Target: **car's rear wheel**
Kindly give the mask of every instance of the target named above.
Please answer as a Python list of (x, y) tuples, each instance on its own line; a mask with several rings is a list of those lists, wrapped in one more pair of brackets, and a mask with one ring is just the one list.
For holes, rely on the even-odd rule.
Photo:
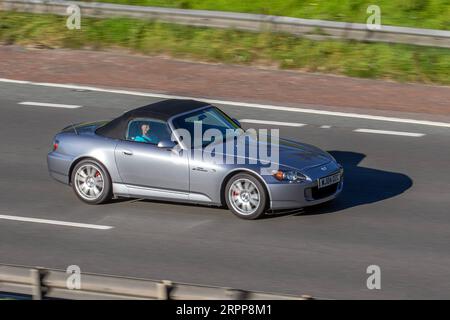
[(267, 205), (267, 197), (265, 189), (262, 183), (255, 177), (249, 174), (242, 173), (234, 176), (229, 180), (225, 188), (225, 198), (228, 208), (237, 216), (244, 219), (256, 219), (260, 217), (265, 213)]
[(96, 161), (91, 159), (83, 160), (78, 163), (73, 170), (71, 179), (73, 188), (79, 199), (89, 204), (99, 204), (104, 203), (111, 199), (112, 195), (112, 191), (111, 180), (107, 171), (101, 164)]

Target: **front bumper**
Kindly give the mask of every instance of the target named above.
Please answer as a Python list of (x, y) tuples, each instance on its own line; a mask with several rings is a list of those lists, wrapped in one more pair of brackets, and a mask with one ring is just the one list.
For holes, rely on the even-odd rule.
[[(270, 197), (270, 209), (272, 210), (293, 209), (306, 207), (315, 205), (335, 199), (342, 191), (344, 183), (344, 176), (341, 166), (334, 162), (331, 162), (324, 165), (311, 168), (305, 171), (305, 174), (313, 181), (298, 183), (274, 183), (273, 180), (267, 184), (268, 186)], [(323, 188), (318, 189), (318, 179), (341, 172), (341, 177), (340, 182)]]
[(330, 186), (331, 188), (322, 194), (317, 191), (317, 182), (294, 184), (275, 184), (269, 185), (270, 199), (271, 197), (270, 205), (270, 209), (275, 210), (301, 208), (311, 206), (326, 202), (334, 199), (342, 192), (344, 182), (342, 178), (339, 183)]

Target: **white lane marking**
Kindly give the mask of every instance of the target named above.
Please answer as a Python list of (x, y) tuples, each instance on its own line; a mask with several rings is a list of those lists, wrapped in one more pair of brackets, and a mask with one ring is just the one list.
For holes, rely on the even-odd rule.
[(425, 134), (419, 133), (406, 132), (394, 131), (381, 130), (365, 129), (355, 129), (354, 132), (367, 133), (381, 134), (390, 135), (406, 136), (415, 137), (420, 137), (425, 136)]
[(246, 123), (261, 124), (276, 125), (283, 126), (300, 127), (304, 126), (307, 124), (297, 123), (286, 122), (272, 121), (261, 120), (251, 119), (240, 119), (239, 122)]
[(65, 226), (83, 228), (103, 230), (108, 230), (114, 228), (111, 226), (97, 225), (81, 223), (70, 222), (53, 220), (41, 219), (24, 217), (16, 216), (4, 215), (0, 215), (0, 219), (10, 220), (24, 222), (28, 222), (46, 224)]
[(329, 129), (332, 127), (329, 125), (323, 125), (321, 126), (320, 127), (320, 128), (325, 129)]
[(28, 84), (31, 82), (27, 81), (18, 80), (8, 79), (0, 79), (1, 82), (6, 82), (20, 84)]
[(83, 106), (75, 105), (60, 104), (46, 103), (36, 102), (32, 102), (24, 101), (26, 102), (21, 102), (17, 104), (31, 106), (40, 106), (47, 107), (60, 108), (64, 108), (73, 109), (80, 108)]
[(95, 87), (66, 84), (46, 83), (27, 81), (22, 81), (0, 78), (0, 82), (18, 83), (23, 84), (61, 88), (80, 90), (85, 90), (99, 92), (111, 93), (166, 99), (194, 99), (213, 104), (220, 104), (232, 106), (275, 110), (302, 113), (317, 114), (322, 115), (363, 119), (370, 120), (393, 122), (442, 127), (450, 128), (450, 123), (424, 120), (379, 116), (363, 114), (338, 112), (314, 109), (298, 108), (273, 105), (268, 105), (249, 103), (230, 101), (211, 99), (207, 99), (185, 96), (181, 96), (142, 92), (134, 91), (122, 90), (106, 89)]

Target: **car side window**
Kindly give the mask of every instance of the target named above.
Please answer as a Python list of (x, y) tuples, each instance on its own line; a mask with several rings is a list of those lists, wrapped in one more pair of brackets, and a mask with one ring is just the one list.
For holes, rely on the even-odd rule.
[(127, 130), (126, 139), (129, 141), (152, 144), (156, 145), (162, 140), (170, 140), (171, 137), (170, 130), (168, 127), (166, 122), (160, 120), (150, 119), (134, 119), (129, 122)]

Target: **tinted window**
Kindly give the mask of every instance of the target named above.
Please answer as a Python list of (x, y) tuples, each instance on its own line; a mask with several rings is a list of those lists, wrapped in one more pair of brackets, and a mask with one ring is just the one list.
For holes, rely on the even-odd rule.
[(166, 122), (158, 120), (146, 119), (134, 119), (129, 122), (127, 132), (126, 139), (130, 141), (140, 142), (144, 143), (157, 144), (162, 140), (170, 140), (171, 134)]

